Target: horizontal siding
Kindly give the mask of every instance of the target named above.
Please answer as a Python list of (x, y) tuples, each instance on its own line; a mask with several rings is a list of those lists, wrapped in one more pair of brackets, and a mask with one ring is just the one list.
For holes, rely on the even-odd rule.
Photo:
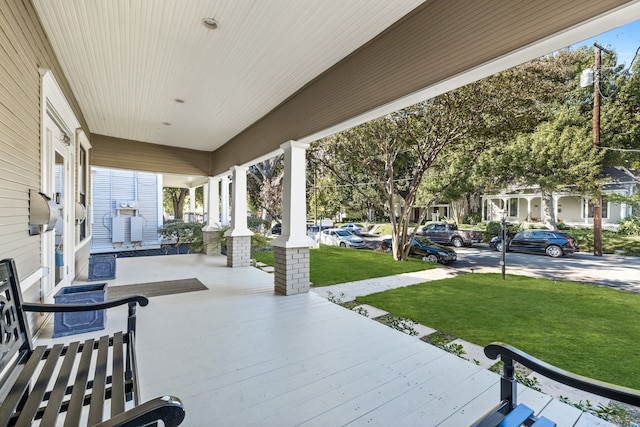
[[(23, 280), (41, 267), (41, 251), (40, 236), (29, 236), (29, 189), (39, 189), (41, 178), (40, 164), (41, 160), (40, 135), (40, 101), (41, 83), (40, 68), (51, 69), (82, 127), (88, 129), (74, 96), (29, 0), (0, 0), (0, 237), (3, 243), (0, 249), (0, 258), (15, 258), (19, 276)], [(24, 296), (26, 301), (34, 301), (40, 298), (39, 286), (34, 286)], [(35, 329), (42, 320), (42, 316), (33, 316)]]
[(158, 200), (158, 179), (156, 174), (146, 173), (137, 173), (137, 198), (140, 208), (139, 214), (144, 218), (143, 233), (143, 243), (147, 245), (155, 244), (159, 243), (157, 228), (158, 222), (158, 209), (162, 204), (162, 200)]
[(143, 246), (159, 245), (157, 229), (158, 219), (158, 206), (162, 203), (158, 198), (158, 179), (156, 174), (152, 173), (99, 168), (94, 168), (92, 172), (94, 221), (93, 226), (92, 249), (94, 253), (116, 249), (132, 249), (130, 226), (130, 217), (134, 215), (134, 210), (121, 210), (121, 216), (125, 218), (125, 245), (118, 244), (114, 247), (111, 233), (112, 219), (118, 215), (116, 208), (116, 202), (137, 200), (139, 208), (137, 214), (144, 219), (143, 230)]

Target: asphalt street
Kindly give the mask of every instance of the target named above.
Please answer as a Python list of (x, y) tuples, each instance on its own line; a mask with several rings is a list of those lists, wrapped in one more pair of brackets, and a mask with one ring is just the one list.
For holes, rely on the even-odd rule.
[[(577, 253), (558, 258), (552, 258), (545, 255), (538, 255), (507, 252), (506, 257), (506, 265), (505, 269), (507, 274), (517, 274), (588, 283), (612, 287), (640, 293), (640, 257), (606, 254), (600, 257), (595, 256), (591, 253)], [(458, 255), (458, 260), (447, 267), (467, 272), (502, 272), (501, 262), (502, 254), (489, 248), (488, 244), (475, 244), (471, 247), (455, 248)], [(367, 242), (368, 247), (375, 248), (383, 238), (376, 236), (362, 236)]]
[[(536, 255), (507, 252), (506, 257), (506, 265), (505, 269), (507, 274), (520, 274), (560, 280), (566, 280), (596, 284), (618, 288), (640, 293), (640, 257), (606, 254), (602, 256), (595, 256), (591, 253), (576, 253), (558, 258), (552, 258), (545, 255)], [(453, 267), (464, 270), (485, 271), (501, 271), (501, 253), (490, 249), (487, 245), (482, 244), (467, 248), (455, 249), (458, 253), (458, 260)]]

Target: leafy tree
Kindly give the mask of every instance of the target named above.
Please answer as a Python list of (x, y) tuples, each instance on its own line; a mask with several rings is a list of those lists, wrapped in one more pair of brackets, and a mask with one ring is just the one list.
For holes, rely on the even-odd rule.
[[(415, 206), (427, 206), (440, 198), (448, 190), (469, 176), (470, 167), (459, 167), (464, 164), (473, 164), (483, 151), (490, 148), (490, 144), (510, 140), (518, 133), (531, 130), (542, 120), (549, 116), (548, 104), (557, 100), (558, 89), (566, 86), (570, 69), (570, 61), (560, 61), (544, 58), (514, 68), (324, 139), (309, 156), (355, 190), (361, 192), (363, 187), (356, 179), (365, 176), (379, 194), (374, 200), (390, 217), (392, 226), (393, 255), (396, 260), (406, 259), (415, 230), (410, 228), (409, 220)], [(418, 189), (425, 178), (435, 185), (418, 195)], [(426, 210), (421, 211), (419, 223), (425, 219)], [(398, 200), (403, 201), (396, 210)]]
[(534, 132), (519, 135), (510, 147), (513, 168), (520, 181), (527, 185), (538, 185), (541, 192), (544, 225), (552, 229), (557, 229), (557, 220), (554, 216), (552, 193), (562, 190), (567, 190), (584, 194), (595, 194), (603, 184), (601, 177), (601, 164), (604, 154), (594, 146), (588, 131), (589, 126), (578, 116), (565, 108), (559, 111), (553, 120), (544, 122), (537, 126)]
[(342, 197), (340, 193), (335, 179), (330, 175), (323, 173), (316, 175), (315, 179), (310, 182), (314, 183), (309, 187), (308, 199), (308, 211), (310, 215), (314, 217), (318, 223), (320, 219), (327, 218), (333, 218), (340, 212)]
[(247, 184), (248, 188), (248, 195), (250, 203), (256, 210), (262, 209), (262, 219), (265, 223), (270, 225), (273, 219), (280, 217), (282, 212), (282, 189), (283, 167), (282, 163), (283, 155), (279, 155), (270, 159), (263, 161), (251, 166), (248, 170), (248, 174), (252, 179), (248, 180)]
[(605, 54), (603, 59), (605, 64), (602, 75), (606, 82), (602, 86), (603, 95), (601, 105), (601, 145), (606, 152), (605, 165), (610, 166), (617, 166), (640, 167), (640, 139), (636, 136), (640, 135), (640, 63), (636, 62), (629, 70), (621, 70), (620, 66), (614, 68), (605, 66), (611, 61), (612, 54)]
[(163, 205), (164, 209), (168, 211), (173, 212), (175, 219), (183, 219), (184, 205), (186, 199), (189, 194), (189, 188), (163, 187)]

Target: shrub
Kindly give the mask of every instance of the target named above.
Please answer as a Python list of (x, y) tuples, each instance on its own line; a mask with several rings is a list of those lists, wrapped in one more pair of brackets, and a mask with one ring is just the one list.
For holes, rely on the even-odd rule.
[(493, 237), (500, 235), (501, 231), (501, 226), (500, 222), (492, 221), (487, 224), (486, 230), (486, 234), (485, 234), (489, 240)]
[(253, 234), (251, 237), (251, 253), (253, 257), (256, 252), (268, 252), (273, 250), (270, 244), (270, 239), (263, 235), (259, 234)]
[(479, 212), (471, 212), (467, 217), (465, 221), (465, 223), (473, 225), (481, 223), (481, 213)]
[(257, 217), (248, 217), (247, 220), (247, 227), (252, 230), (257, 232), (261, 232), (263, 228), (264, 229), (269, 230), (270, 224), (269, 222)]
[[(486, 233), (483, 233), (484, 239), (487, 239), (489, 242), (493, 237), (501, 235), (501, 223), (496, 221), (492, 221), (487, 224)], [(522, 225), (519, 223), (512, 224), (508, 222), (507, 227), (507, 232), (509, 236), (513, 237), (517, 232), (521, 231)]]
[(629, 217), (625, 219), (620, 222), (619, 233), (627, 235), (640, 236), (640, 216), (632, 216), (634, 217)]
[(204, 248), (202, 229), (205, 223), (199, 222), (185, 222), (178, 220), (166, 223), (157, 230), (166, 242), (166, 244), (175, 245), (177, 249), (180, 244), (188, 244), (188, 252), (201, 252)]

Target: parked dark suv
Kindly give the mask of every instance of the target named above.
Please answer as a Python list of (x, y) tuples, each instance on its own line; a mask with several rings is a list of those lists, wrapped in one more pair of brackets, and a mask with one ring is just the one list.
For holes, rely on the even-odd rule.
[[(516, 234), (512, 239), (508, 240), (507, 250), (515, 252), (521, 252), (545, 254), (551, 257), (559, 257), (571, 253), (579, 251), (577, 240), (573, 237), (567, 234), (561, 232), (548, 230), (525, 230)], [(500, 236), (495, 236), (490, 243), (490, 247), (498, 251), (502, 251), (502, 240)]]

